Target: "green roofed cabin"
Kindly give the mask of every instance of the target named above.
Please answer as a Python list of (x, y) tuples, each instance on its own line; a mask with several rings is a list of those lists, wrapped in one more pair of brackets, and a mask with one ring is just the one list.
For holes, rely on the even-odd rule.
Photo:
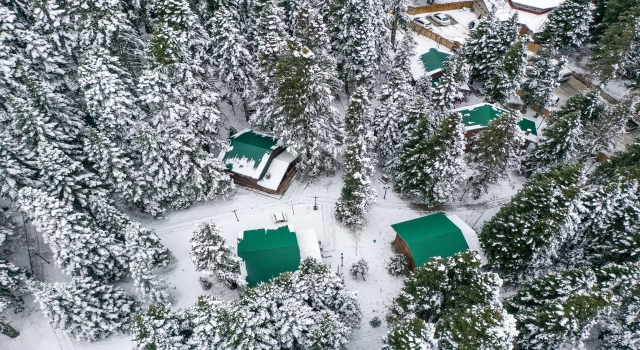
[[(449, 112), (458, 112), (462, 114), (465, 136), (467, 140), (467, 152), (471, 151), (473, 147), (473, 137), (488, 126), (490, 121), (509, 111), (488, 103), (481, 103), (475, 105), (467, 106), (452, 110)], [(537, 142), (537, 130), (535, 122), (522, 117), (518, 123), (519, 129), (523, 132), (526, 141), (522, 148), (525, 149), (533, 142)]]
[(265, 282), (285, 272), (293, 272), (297, 270), (301, 261), (307, 257), (311, 257), (321, 262), (322, 258), (316, 234), (313, 229), (302, 230), (298, 232), (294, 232), (294, 227), (289, 225), (279, 227), (238, 232), (238, 256), (242, 259), (241, 266), (241, 274), (246, 277), (249, 288), (253, 287), (260, 283)]
[(229, 150), (224, 150), (219, 154), (218, 158), (232, 174), (234, 181), (238, 184), (258, 189), (271, 194), (282, 194), (287, 188), (295, 172), (295, 157), (282, 147), (277, 145), (277, 139), (270, 135), (245, 129), (229, 137)]
[(480, 248), (479, 240), (474, 230), (458, 217), (454, 215), (448, 215), (441, 212), (391, 225), (396, 233), (394, 245), (397, 252), (407, 256), (409, 272), (429, 261), (432, 257), (439, 256), (445, 258), (470, 249), (479, 253), (485, 263), (484, 255)]
[(444, 67), (444, 62), (448, 61), (451, 54), (436, 50), (435, 48), (430, 48), (429, 51), (420, 56), (420, 59), (427, 75), (431, 76), (433, 80), (434, 79), (439, 78), (442, 74), (442, 70)]

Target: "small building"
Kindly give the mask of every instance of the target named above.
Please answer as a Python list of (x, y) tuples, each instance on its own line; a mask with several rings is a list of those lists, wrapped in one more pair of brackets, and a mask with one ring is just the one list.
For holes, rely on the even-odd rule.
[(287, 188), (295, 173), (295, 157), (282, 147), (277, 145), (277, 139), (270, 135), (246, 129), (231, 136), (228, 141), (230, 149), (220, 153), (218, 158), (232, 174), (234, 181), (238, 184), (258, 189), (271, 194), (282, 194)]
[(544, 29), (549, 13), (561, 4), (565, 0), (474, 0), (472, 7), (475, 14), (480, 18), (486, 16), (491, 12), (492, 8), (496, 8), (496, 15), (500, 21), (506, 21), (515, 14), (518, 14), (517, 22), (521, 26), (520, 35), (527, 34), (533, 38), (535, 42), (538, 42), (538, 36)]
[[(488, 103), (481, 103), (474, 105), (458, 108), (450, 111), (461, 113), (464, 127), (465, 137), (467, 140), (467, 153), (473, 149), (474, 136), (484, 129), (489, 125), (490, 121), (509, 111)], [(537, 129), (534, 121), (522, 117), (518, 123), (519, 129), (523, 132), (526, 141), (522, 148), (525, 149), (533, 142), (537, 142)]]
[(238, 256), (242, 259), (241, 266), (241, 273), (246, 279), (249, 287), (253, 287), (260, 283), (266, 282), (284, 272), (293, 272), (297, 270), (301, 261), (309, 257), (313, 258), (321, 262), (322, 258), (315, 231), (312, 229), (302, 230), (296, 233), (292, 224), (279, 227), (238, 232)]
[(433, 257), (437, 256), (445, 258), (470, 249), (478, 252), (485, 265), (486, 261), (480, 247), (479, 240), (474, 230), (456, 215), (447, 215), (441, 212), (391, 225), (397, 234), (393, 245), (397, 252), (406, 255), (408, 262), (407, 268), (411, 271), (427, 262)]
[(449, 60), (451, 54), (440, 51), (434, 48), (430, 48), (428, 52), (425, 53), (420, 56), (420, 60), (422, 64), (427, 75), (429, 75), (432, 79), (436, 79), (442, 76), (442, 71), (444, 67), (444, 63)]

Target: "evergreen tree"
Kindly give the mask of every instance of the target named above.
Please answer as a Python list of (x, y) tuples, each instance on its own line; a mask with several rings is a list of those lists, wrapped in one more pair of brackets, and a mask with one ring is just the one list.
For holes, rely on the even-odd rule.
[(436, 108), (442, 111), (447, 111), (453, 109), (455, 103), (463, 99), (464, 96), (460, 89), (460, 81), (456, 79), (458, 67), (455, 62), (451, 60), (444, 63), (442, 75), (437, 82), (432, 94), (433, 102)]
[(42, 282), (39, 290), (35, 292), (36, 299), (45, 315), (54, 328), (62, 329), (78, 340), (94, 341), (106, 338), (110, 335), (128, 331), (131, 316), (137, 309), (133, 300), (125, 294), (123, 290), (107, 285), (103, 285), (89, 278), (74, 278), (70, 284), (56, 283), (51, 285)]
[(427, 101), (431, 101), (432, 99), (433, 88), (432, 87), (432, 80), (430, 76), (426, 74), (423, 74), (416, 82), (415, 87), (414, 87), (417, 94), (423, 96)]
[(76, 277), (90, 277), (105, 281), (114, 281), (121, 278), (128, 263), (128, 257), (125, 252), (124, 244), (106, 231), (100, 229), (84, 214), (75, 211), (71, 206), (52, 197), (40, 190), (26, 187), (20, 190), (18, 200), (21, 208), (33, 222), (34, 226), (43, 234), (44, 241), (50, 245), (56, 265), (61, 268), (68, 275)]
[(451, 201), (455, 192), (464, 178), (463, 170), (464, 164), (463, 159), (465, 143), (462, 125), (462, 116), (458, 113), (453, 113), (443, 120), (431, 138), (432, 130), (432, 121), (427, 118), (420, 120), (417, 129), (403, 147), (400, 162), (396, 169), (397, 175), (394, 190), (403, 193), (407, 193), (420, 196), (427, 204), (434, 205)]
[(466, 60), (471, 67), (471, 74), (474, 80), (489, 80), (499, 69), (499, 65), (508, 50), (516, 41), (518, 35), (517, 22), (517, 15), (515, 15), (505, 22), (500, 22), (493, 9), (488, 15), (480, 20), (475, 28), (471, 31), (470, 35), (465, 44), (465, 50)]
[(398, 48), (397, 48), (395, 56), (393, 60), (393, 68), (398, 68), (404, 70), (408, 77), (412, 76), (411, 75), (411, 60), (415, 53), (415, 48), (416, 42), (412, 31), (406, 31), (402, 39)]
[[(481, 263), (478, 253), (467, 251), (445, 259), (435, 257), (421, 267), (417, 267), (405, 282), (400, 294), (394, 301), (386, 318), (394, 327), (386, 340), (388, 349), (407, 349), (407, 333), (418, 335), (426, 333), (419, 342), (425, 342), (431, 345), (433, 349), (511, 349), (516, 334), (515, 321), (502, 306), (498, 292), (502, 283), (497, 274), (478, 271)], [(411, 319), (413, 317), (425, 323), (435, 325), (433, 335), (428, 334), (432, 328)], [(397, 323), (400, 327), (399, 331), (394, 330)]]
[(251, 95), (254, 89), (255, 84), (253, 71), (255, 66), (252, 55), (249, 51), (249, 45), (233, 17), (235, 16), (227, 8), (223, 8), (215, 12), (212, 25), (213, 27), (212, 39), (214, 39), (213, 48), (214, 61), (218, 67), (217, 77), (225, 86), (229, 95), (227, 98), (233, 103), (234, 99), (239, 98), (242, 102), (246, 114), (247, 112), (247, 102), (251, 99)]
[(550, 13), (541, 36), (543, 38), (550, 41), (552, 45), (558, 48), (578, 48), (589, 39), (589, 33), (590, 25), (592, 20), (591, 5), (588, 0), (569, 0), (562, 3)]
[(7, 237), (18, 235), (17, 234), (17, 227), (10, 214), (4, 211), (0, 211), (0, 247)]
[(525, 76), (527, 65), (527, 48), (531, 40), (528, 36), (523, 36), (509, 48), (496, 70), (495, 74), (489, 80), (487, 87), (487, 94), (493, 102), (504, 103), (510, 97), (515, 95), (520, 89)]
[(208, 274), (215, 275), (217, 279), (231, 289), (235, 289), (239, 286), (244, 286), (246, 283), (240, 275), (240, 260), (232, 251), (220, 234), (220, 227), (216, 225), (213, 220), (199, 225), (198, 229), (194, 232), (190, 241), (192, 246), (190, 255), (191, 259), (196, 266), (196, 271), (203, 271)]
[(491, 121), (488, 127), (480, 132), (475, 138), (473, 154), (470, 157), (470, 162), (474, 170), (473, 178), (471, 181), (474, 191), (474, 197), (477, 198), (482, 194), (487, 192), (488, 186), (508, 177), (508, 171), (519, 171), (520, 163), (518, 156), (524, 144), (524, 137), (517, 124), (520, 118), (519, 114), (512, 112), (508, 112), (503, 114), (498, 118)]
[(129, 260), (129, 271), (134, 281), (137, 293), (144, 299), (154, 304), (170, 304), (170, 298), (167, 290), (167, 285), (165, 281), (160, 279), (152, 272), (155, 267), (168, 265), (169, 257), (169, 252), (163, 247), (160, 244), (155, 233), (147, 229), (142, 228), (140, 224), (131, 222), (126, 226), (124, 231), (125, 247)]
[(364, 88), (357, 88), (350, 98), (349, 106), (348, 106), (344, 122), (345, 136), (345, 140), (348, 142), (353, 142), (357, 140), (361, 137), (367, 140), (368, 145), (371, 149), (375, 143), (375, 139), (372, 128), (373, 122), (373, 117), (371, 109), (371, 103), (368, 91)]
[(390, 7), (391, 19), (389, 25), (391, 31), (390, 34), (391, 45), (395, 51), (396, 47), (396, 38), (398, 30), (402, 30), (405, 31), (405, 36), (412, 32), (407, 30), (408, 26), (409, 18), (407, 14), (407, 9), (408, 9), (406, 0), (394, 0), (390, 2)]
[(572, 213), (575, 209), (580, 191), (584, 184), (582, 173), (582, 165), (559, 165), (547, 171), (535, 174), (515, 196), (484, 226), (480, 235), (480, 241), (490, 263), (501, 270), (505, 276), (515, 280), (524, 279), (541, 273), (559, 259), (559, 253), (565, 244), (572, 239), (573, 231)]
[(640, 271), (640, 265), (637, 263), (628, 263), (622, 265), (612, 264), (608, 265), (601, 269), (595, 271), (598, 277), (598, 281), (603, 291), (609, 293), (610, 297), (610, 310), (599, 320), (604, 330), (602, 334), (602, 349), (633, 349), (638, 344), (640, 332), (640, 289), (639, 285)]
[(337, 202), (335, 211), (336, 219), (348, 228), (354, 230), (361, 228), (365, 223), (364, 215), (369, 211), (371, 207), (376, 201), (376, 193), (371, 183), (371, 176), (373, 176), (375, 160), (371, 156), (367, 142), (361, 135), (359, 138), (348, 145), (344, 155), (345, 168), (344, 183), (340, 198)]
[(542, 349), (559, 348), (566, 343), (574, 346), (583, 346), (582, 341), (588, 337), (591, 327), (595, 325), (599, 316), (603, 314), (610, 303), (607, 293), (599, 290), (595, 273), (586, 268), (568, 270), (540, 277), (525, 285), (512, 297), (506, 303), (507, 309), (516, 316), (517, 322), (518, 335), (516, 342), (517, 349)]
[(408, 81), (408, 77), (403, 70), (396, 68), (390, 74), (389, 82), (383, 86), (379, 95), (380, 106), (375, 109), (373, 125), (373, 129), (378, 141), (378, 153), (383, 167), (389, 169), (393, 169), (397, 163), (400, 151), (408, 135), (408, 128), (411, 127), (408, 123), (406, 109), (413, 99), (415, 94), (413, 89)]
[(15, 142), (9, 137), (0, 131), (0, 198), (8, 198), (16, 201), (19, 188), (26, 186), (37, 187), (40, 185), (36, 175), (37, 164), (35, 159), (35, 153)]
[[(16, 313), (23, 311), (24, 307), (24, 301), (22, 297), (23, 294), (28, 291), (29, 283), (29, 275), (23, 270), (17, 267), (13, 264), (2, 258), (0, 258), (0, 313), (12, 309)], [(0, 329), (2, 328), (1, 321), (0, 323)]]
[(413, 317), (409, 317), (394, 326), (392, 330), (384, 336), (382, 350), (412, 350), (416, 349), (427, 350), (434, 350), (438, 349), (438, 343), (434, 336), (435, 328), (433, 324), (426, 323), (418, 318)]
[(541, 50), (530, 58), (525, 79), (521, 86), (522, 92), (521, 98), (524, 103), (535, 108), (540, 111), (546, 107), (550, 100), (552, 91), (559, 85), (558, 80), (560, 71), (565, 61), (563, 60), (556, 64), (551, 59), (548, 52)]
[(278, 62), (273, 80), (275, 90), (274, 102), (274, 114), (271, 118), (271, 127), (275, 135), (279, 136), (278, 143), (283, 146), (296, 157), (300, 155), (299, 169), (311, 179), (315, 179), (323, 173), (333, 173), (338, 167), (337, 158), (340, 153), (339, 144), (342, 140), (342, 131), (337, 111), (331, 104), (333, 97), (327, 84), (321, 79), (324, 73), (313, 61), (314, 53), (307, 48), (300, 49), (292, 47), (289, 52), (283, 55)]
[(359, 86), (364, 86), (371, 91), (377, 79), (377, 75), (387, 62), (389, 45), (387, 37), (389, 32), (383, 22), (386, 15), (380, 3), (370, 0), (361, 1), (351, 0), (331, 0), (327, 22), (333, 50), (338, 63), (338, 70), (345, 87), (347, 94)]

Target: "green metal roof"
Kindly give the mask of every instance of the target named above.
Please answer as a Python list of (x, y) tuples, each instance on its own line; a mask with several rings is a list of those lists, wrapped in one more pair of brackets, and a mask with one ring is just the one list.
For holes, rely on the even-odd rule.
[[(507, 111), (491, 104), (485, 103), (481, 104), (454, 110), (460, 112), (463, 117), (463, 125), (470, 128), (479, 127), (485, 127), (489, 125), (490, 121), (497, 118)], [(533, 135), (537, 136), (537, 130), (534, 122), (523, 117), (518, 123), (521, 130), (525, 132), (529, 130)]]
[(522, 118), (518, 123), (519, 126), (522, 131), (527, 132), (525, 131), (530, 131), (533, 135), (537, 136), (537, 131), (536, 127), (535, 122), (532, 121), (528, 119)]
[(422, 62), (426, 72), (430, 72), (439, 69), (443, 69), (444, 67), (443, 63), (447, 61), (451, 55), (447, 53), (439, 51), (433, 48), (432, 48), (427, 52), (420, 56)]
[(392, 225), (392, 227), (396, 232), (407, 244), (417, 267), (418, 267), (429, 261), (430, 258), (435, 256), (448, 257), (452, 256), (457, 253), (465, 251), (469, 248), (461, 230), (442, 213), (436, 213), (431, 215)]
[(242, 131), (234, 135), (229, 138), (230, 145), (232, 149), (226, 152), (222, 161), (225, 163), (228, 169), (233, 170), (233, 165), (226, 161), (234, 158), (241, 159), (246, 158), (248, 162), (254, 161), (254, 168), (256, 170), (265, 155), (269, 155), (276, 147), (277, 139), (271, 136), (248, 130), (246, 131)]
[(247, 272), (247, 277), (248, 287), (253, 287), (259, 283), (266, 282), (284, 272), (292, 272), (298, 269), (300, 261), (300, 252), (295, 233), (290, 231), (288, 226), (282, 226), (275, 229), (261, 229), (244, 231), (243, 238), (238, 240), (238, 256), (244, 260)]

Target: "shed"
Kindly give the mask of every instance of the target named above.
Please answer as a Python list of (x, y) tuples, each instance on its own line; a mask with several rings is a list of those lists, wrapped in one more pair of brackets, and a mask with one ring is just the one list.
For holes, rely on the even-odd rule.
[(394, 244), (396, 251), (407, 256), (408, 262), (408, 269), (411, 271), (427, 262), (433, 257), (437, 256), (444, 257), (449, 257), (461, 252), (465, 251), (470, 248), (479, 252), (482, 257), (478, 238), (474, 231), (460, 219), (455, 215), (447, 216), (443, 213), (437, 213), (393, 225), (392, 226), (396, 233), (396, 237)]
[(238, 184), (258, 189), (273, 194), (280, 194), (284, 192), (295, 172), (294, 166), (296, 158), (282, 147), (278, 146), (276, 138), (267, 134), (245, 129), (228, 138), (229, 148), (219, 154), (218, 158), (232, 174), (234, 181)]
[(302, 230), (297, 233), (292, 225), (286, 225), (278, 227), (238, 232), (238, 256), (242, 259), (241, 266), (242, 275), (246, 278), (248, 287), (253, 287), (259, 283), (266, 282), (284, 272), (293, 272), (297, 270), (302, 259), (310, 257), (322, 262), (322, 258), (315, 231), (311, 229)]
[[(471, 151), (472, 147), (473, 137), (478, 133), (489, 125), (490, 121), (497, 118), (504, 113), (507, 113), (508, 111), (495, 105), (487, 103), (481, 103), (479, 104), (463, 107), (452, 110), (450, 112), (457, 112), (461, 113), (465, 136), (468, 141), (467, 151)], [(522, 117), (518, 123), (518, 126), (525, 136), (526, 142), (523, 148), (525, 148), (532, 142), (537, 142), (537, 129), (534, 121)]]
[(425, 53), (420, 56), (420, 60), (423, 66), (426, 73), (433, 78), (438, 78), (442, 75), (442, 71), (444, 67), (444, 62), (448, 61), (451, 54), (440, 51), (434, 48), (430, 48), (428, 52)]

